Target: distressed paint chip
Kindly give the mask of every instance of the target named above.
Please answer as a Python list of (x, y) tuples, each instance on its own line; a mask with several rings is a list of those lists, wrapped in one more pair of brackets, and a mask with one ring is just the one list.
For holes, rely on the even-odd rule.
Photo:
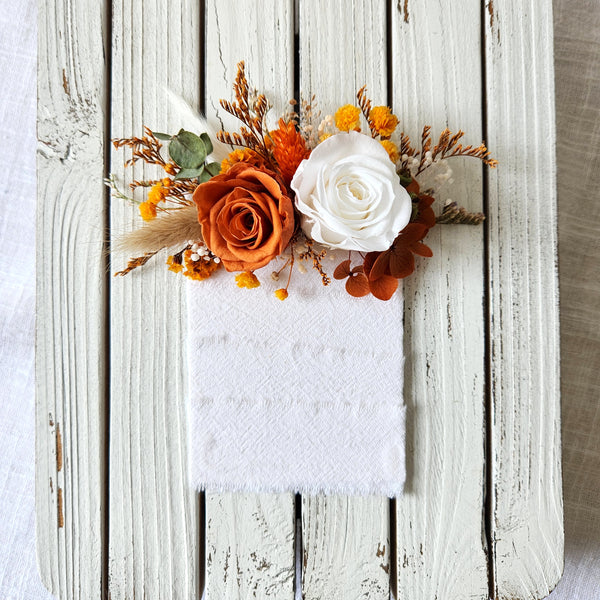
[(61, 472), (63, 465), (63, 450), (62, 437), (59, 422), (56, 425), (56, 464), (57, 472)]
[(64, 522), (63, 499), (63, 493), (62, 488), (59, 487), (57, 491), (57, 518), (58, 528), (64, 528)]

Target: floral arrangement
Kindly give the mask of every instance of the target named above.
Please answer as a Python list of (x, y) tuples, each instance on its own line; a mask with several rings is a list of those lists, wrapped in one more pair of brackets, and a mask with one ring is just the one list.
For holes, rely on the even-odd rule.
[[(328, 252), (337, 262), (332, 277), (345, 282), (346, 292), (355, 297), (370, 295), (386, 301), (396, 292), (399, 280), (409, 276), (415, 269), (415, 256), (430, 257), (433, 253), (423, 241), (435, 223), (479, 223), (484, 217), (479, 213), (469, 213), (451, 202), (437, 219), (432, 208), (434, 197), (421, 189), (417, 179), (427, 168), (451, 157), (474, 157), (493, 168), (497, 164), (483, 143), (475, 147), (460, 144), (464, 132), (444, 130), (434, 144), (428, 125), (423, 130), (419, 148), (415, 148), (406, 133), (397, 133), (399, 120), (387, 106), (372, 106), (364, 87), (357, 92), (357, 105), (346, 105), (322, 119), (314, 103), (290, 101), (290, 111), (279, 119), (277, 128), (269, 130), (266, 118), (271, 106), (264, 95), (251, 90), (245, 75), (244, 63), (240, 63), (233, 88), (235, 101), (220, 100), (221, 107), (242, 122), (238, 132), (218, 131), (215, 136), (181, 130), (173, 136), (145, 129), (144, 137), (113, 140), (115, 148), (130, 147), (133, 156), (124, 164), (129, 166), (140, 160), (163, 169), (163, 178), (133, 182), (130, 188), (146, 187), (146, 199), (138, 203), (140, 215), (146, 224), (123, 237), (118, 247), (136, 255), (118, 275), (124, 275), (145, 264), (162, 249), (173, 249), (167, 260), (168, 269), (196, 280), (204, 280), (221, 270), (234, 273), (237, 286), (251, 289), (261, 285), (255, 271), (272, 264), (277, 266), (270, 276), (277, 281), (287, 269), (287, 284), (274, 292), (281, 301), (287, 298), (294, 266), (303, 273), (307, 263), (318, 272), (323, 286), (332, 283), (323, 263)], [(113, 175), (108, 181), (116, 197), (134, 200), (119, 191)], [(163, 154), (163, 143), (168, 144), (168, 159)]]

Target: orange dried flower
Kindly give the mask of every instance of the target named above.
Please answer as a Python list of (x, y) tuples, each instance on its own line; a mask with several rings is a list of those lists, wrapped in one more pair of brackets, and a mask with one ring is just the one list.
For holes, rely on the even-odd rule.
[(336, 127), (341, 131), (347, 132), (351, 130), (360, 131), (360, 108), (347, 104), (338, 109), (335, 114), (335, 119)]
[(283, 301), (288, 298), (288, 291), (284, 288), (280, 288), (282, 289), (277, 289), (274, 293), (277, 298), (282, 301)]
[(371, 109), (369, 113), (369, 118), (373, 126), (378, 134), (383, 137), (386, 138), (392, 135), (398, 124), (398, 119), (391, 111), (389, 107), (385, 106), (376, 106)]
[(181, 272), (183, 269), (183, 265), (181, 261), (181, 255), (178, 255), (178, 258), (172, 255), (168, 257), (166, 264), (168, 265), (168, 270), (177, 273)]
[(281, 118), (278, 124), (279, 128), (269, 133), (273, 141), (273, 154), (285, 183), (289, 185), (300, 163), (310, 155), (310, 151), (306, 146), (305, 140), (297, 130), (295, 124), (291, 121), (287, 123)]
[(238, 287), (243, 288), (251, 289), (259, 287), (260, 283), (257, 277), (253, 273), (248, 271), (244, 271), (236, 275), (235, 279)]
[(395, 143), (389, 140), (381, 140), (381, 144), (389, 155), (391, 161), (395, 164), (397, 163), (400, 157), (398, 148)]
[(265, 168), (265, 161), (261, 156), (249, 148), (234, 149), (221, 163), (221, 173), (226, 173), (234, 164), (242, 162), (252, 165), (258, 168)]
[(170, 175), (175, 175), (177, 171), (176, 167), (174, 164), (170, 163), (166, 163), (164, 166), (164, 170)]
[(144, 221), (151, 221), (156, 217), (157, 213), (157, 208), (155, 203), (148, 200), (139, 204), (139, 211), (141, 216)]
[(162, 180), (153, 185), (148, 194), (147, 201), (156, 205), (164, 200), (168, 192), (163, 185)]
[(195, 261), (191, 260), (192, 251), (189, 249), (185, 251), (183, 256), (186, 269), (182, 274), (194, 280), (201, 281), (207, 279), (221, 266), (221, 263), (217, 263), (213, 260), (204, 260), (203, 258)]

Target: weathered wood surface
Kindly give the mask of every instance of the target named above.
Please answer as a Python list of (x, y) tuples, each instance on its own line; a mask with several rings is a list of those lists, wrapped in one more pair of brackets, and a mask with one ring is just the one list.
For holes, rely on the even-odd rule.
[[(154, 600), (197, 597), (199, 589), (199, 543), (197, 494), (189, 488), (187, 477), (187, 424), (185, 399), (186, 369), (185, 338), (186, 314), (182, 280), (165, 269), (153, 268), (111, 281), (110, 294), (110, 412), (108, 588), (112, 600), (147, 598)], [(166, 89), (171, 90), (193, 104), (199, 102), (201, 39), (199, 3), (191, 0), (167, 4), (158, 0), (114, 0), (112, 7), (112, 67), (111, 138), (141, 134), (143, 125), (159, 130), (175, 130), (181, 125), (168, 104)], [(114, 199), (111, 203), (111, 234), (129, 230), (139, 218), (136, 207)], [(129, 169), (125, 179), (123, 167), (127, 152), (112, 150), (111, 171), (128, 183), (132, 175)], [(140, 167), (133, 170), (133, 178), (140, 179), (159, 176), (155, 170)], [(112, 273), (122, 267), (128, 257), (116, 253), (113, 258)]]
[[(414, 276), (405, 280), (405, 330), (408, 480), (404, 496), (396, 500), (396, 554), (399, 598), (415, 600), (487, 599), (488, 581), (483, 503), (485, 430), (484, 419), (485, 391), (484, 354), (484, 253), (483, 226), (437, 226), (426, 238), (435, 256), (422, 262)], [(423, 124), (431, 124), (438, 134), (446, 127), (467, 131), (467, 143), (478, 143), (482, 137), (480, 1), (469, 0), (444, 6), (431, 3), (411, 3), (409, 15), (394, 11), (392, 26), (393, 105), (406, 131), (417, 141)], [(430, 179), (440, 205), (449, 197), (474, 212), (482, 211), (482, 169), (476, 160), (449, 161), (455, 183), (445, 184)]]
[(491, 480), (491, 550), (494, 557), (494, 593), (499, 599), (542, 598), (554, 588), (563, 570), (563, 517), (560, 448), (559, 359), (556, 190), (552, 7), (550, 2), (499, 0), (489, 4), (486, 28), (488, 139), (503, 167), (490, 174), (488, 211), (490, 336), (491, 454), (489, 461)]
[[(206, 494), (206, 600), (257, 598), (275, 598), (279, 600), (292, 600), (294, 596), (295, 570), (295, 506), (293, 494)], [(293, 26), (293, 3), (288, 0), (277, 2), (266, 0), (237, 4), (233, 11), (231, 5), (214, 0), (207, 0), (206, 5), (206, 37), (208, 52), (206, 58), (206, 105), (211, 124), (217, 129), (223, 126), (233, 131), (237, 130), (239, 123), (219, 107), (219, 98), (231, 98), (231, 85), (236, 72), (236, 63), (245, 59), (251, 84), (265, 93), (274, 101), (273, 118), (287, 110), (287, 100), (293, 96)]]
[[(383, 497), (302, 496), (302, 590), (305, 600), (360, 598), (376, 600), (389, 598), (390, 562), (389, 498)], [(302, 0), (299, 4), (299, 87), (301, 96), (309, 100), (314, 94), (317, 99), (316, 107), (323, 115), (332, 114), (341, 105), (354, 102), (358, 89), (366, 84), (375, 104), (387, 104), (386, 35), (386, 3), (379, 0), (340, 0), (324, 3), (317, 0)]]
[[(55, 0), (40, 8), (40, 139), (38, 243), (45, 260), (38, 264), (37, 502), (39, 563), (45, 584), (61, 598), (199, 598), (205, 581), (207, 599), (260, 597), (292, 598), (301, 577), (304, 598), (384, 598), (390, 586), (399, 598), (487, 598), (488, 585), (497, 598), (542, 598), (559, 579), (562, 561), (562, 509), (560, 489), (555, 241), (553, 99), (550, 2), (519, 4), (509, 0), (483, 4), (473, 0), (442, 7), (435, 3), (340, 2), (250, 0), (244, 3), (185, 2), (166, 5), (154, 0), (126, 0), (98, 3)], [(485, 134), (501, 165), (486, 181), (476, 161), (452, 161), (455, 183), (440, 189), (440, 201), (449, 196), (475, 211), (484, 206), (490, 215), (486, 227), (437, 227), (427, 239), (435, 254), (405, 286), (406, 378), (408, 475), (406, 493), (392, 505), (384, 498), (302, 497), (302, 525), (296, 531), (293, 495), (209, 494), (203, 503), (187, 484), (184, 335), (186, 311), (180, 278), (158, 267), (111, 282), (104, 276), (105, 196), (101, 186), (105, 138), (140, 133), (143, 124), (169, 131), (182, 125), (166, 99), (166, 87), (207, 112), (217, 127), (217, 98), (229, 96), (237, 61), (245, 59), (252, 82), (274, 100), (273, 116), (281, 113), (297, 82), (303, 95), (317, 94), (323, 114), (351, 99), (364, 82), (376, 103), (392, 103), (408, 133), (417, 137), (421, 123), (465, 129), (473, 143)], [(112, 234), (129, 229), (136, 218), (135, 208), (113, 200), (109, 209)], [(123, 152), (111, 155), (110, 169), (122, 177)], [(302, 543), (303, 567), (295, 574), (294, 550)], [(112, 15), (111, 43), (104, 47), (108, 14)], [(111, 80), (110, 132), (105, 110)], [(104, 432), (110, 402), (109, 441)]]
[(103, 184), (106, 89), (105, 15), (101, 3), (86, 1), (70, 6), (62, 0), (39, 3), (38, 66), (38, 152), (36, 376), (36, 457), (37, 556), (42, 580), (50, 591), (61, 598), (100, 598), (103, 561), (104, 472), (106, 391), (105, 308), (105, 260), (103, 251), (106, 195)]

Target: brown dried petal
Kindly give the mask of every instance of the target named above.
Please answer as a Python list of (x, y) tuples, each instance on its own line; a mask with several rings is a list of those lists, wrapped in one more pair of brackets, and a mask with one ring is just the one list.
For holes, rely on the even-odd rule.
[(416, 242), (410, 246), (411, 251), (418, 255), (425, 257), (433, 257), (433, 252), (428, 246), (421, 242)]
[(357, 297), (362, 297), (368, 295), (370, 292), (369, 282), (366, 276), (362, 273), (355, 273), (348, 278), (346, 282), (346, 289), (348, 293), (352, 296)]
[(339, 264), (336, 268), (333, 274), (334, 278), (339, 280), (344, 279), (350, 276), (351, 272), (350, 267), (351, 261), (348, 259)]
[(405, 278), (413, 272), (415, 267), (414, 257), (411, 251), (407, 249), (397, 250), (391, 254), (389, 262), (389, 275), (398, 279)]
[(390, 262), (390, 256), (391, 252), (389, 251), (382, 252), (375, 260), (372, 266), (369, 270), (368, 276), (370, 281), (378, 279), (387, 273), (388, 273)]
[(378, 299), (386, 301), (392, 297), (398, 287), (398, 279), (395, 278), (388, 275), (384, 275), (376, 280), (369, 283), (371, 293)]

